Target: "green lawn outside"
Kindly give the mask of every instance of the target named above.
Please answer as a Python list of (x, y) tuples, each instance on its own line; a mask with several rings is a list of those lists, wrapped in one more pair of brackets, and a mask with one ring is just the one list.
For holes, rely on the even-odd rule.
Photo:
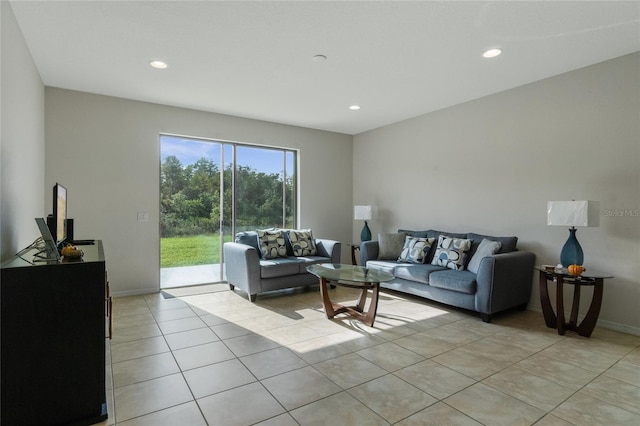
[[(218, 234), (210, 234), (206, 235), (202, 235), (182, 237), (161, 238), (161, 268), (210, 264), (215, 264), (220, 262), (220, 240)], [(231, 241), (231, 235), (223, 237), (225, 242)]]

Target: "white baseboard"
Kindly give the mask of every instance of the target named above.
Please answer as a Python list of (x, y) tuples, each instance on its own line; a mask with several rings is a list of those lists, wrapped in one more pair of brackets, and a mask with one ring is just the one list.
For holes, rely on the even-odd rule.
[[(602, 327), (611, 330), (633, 335), (640, 336), (640, 328), (628, 325), (615, 322), (598, 319), (596, 326)], [(532, 311), (542, 313), (542, 309), (541, 306), (531, 305), (531, 304), (526, 308)], [(582, 321), (585, 315), (579, 315), (578, 322)], [(565, 318), (569, 318), (570, 312), (565, 312)]]
[(125, 291), (116, 292), (112, 292), (112, 295), (114, 298), (132, 296), (150, 294), (158, 293), (161, 290), (157, 288), (143, 288), (141, 289), (137, 289)]
[(625, 333), (633, 335), (640, 336), (640, 328), (614, 322), (599, 319), (596, 325), (608, 329)]

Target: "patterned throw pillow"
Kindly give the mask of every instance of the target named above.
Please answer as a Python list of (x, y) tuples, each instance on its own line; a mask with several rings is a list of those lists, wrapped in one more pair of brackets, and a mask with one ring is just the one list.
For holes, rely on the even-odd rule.
[(424, 263), (435, 238), (423, 238), (408, 236), (406, 236), (404, 246), (400, 255), (397, 261), (412, 263)]
[(257, 230), (258, 242), (263, 259), (271, 259), (279, 257), (287, 257), (287, 253), (285, 239), (283, 232), (280, 230)]
[(454, 238), (444, 235), (440, 235), (437, 248), (433, 259), (432, 264), (446, 267), (455, 270), (464, 270), (464, 265), (468, 251), (470, 250), (471, 244), (471, 240), (467, 239)]
[(292, 246), (294, 256), (312, 256), (316, 255), (317, 251), (315, 243), (312, 234), (312, 230), (290, 230), (288, 233), (290, 242)]

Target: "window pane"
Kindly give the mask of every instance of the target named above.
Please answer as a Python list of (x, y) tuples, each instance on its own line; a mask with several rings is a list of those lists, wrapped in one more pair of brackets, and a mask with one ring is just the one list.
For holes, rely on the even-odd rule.
[(221, 262), (216, 237), (219, 237), (220, 175), (220, 143), (172, 136), (161, 135), (160, 229), (161, 243), (161, 268), (213, 264)]
[(269, 227), (284, 227), (283, 214), (283, 188), (284, 166), (284, 152), (280, 150), (242, 146), (238, 146), (236, 156), (236, 230), (238, 231)]
[(285, 227), (290, 228), (296, 228), (296, 215), (297, 217), (296, 206), (297, 202), (296, 197), (297, 190), (296, 185), (297, 180), (296, 173), (296, 161), (295, 153), (291, 151), (286, 151), (286, 174), (285, 179), (286, 185), (285, 200), (286, 206)]

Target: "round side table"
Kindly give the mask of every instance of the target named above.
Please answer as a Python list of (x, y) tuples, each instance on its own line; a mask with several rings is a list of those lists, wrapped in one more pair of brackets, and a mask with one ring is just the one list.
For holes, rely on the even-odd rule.
[[(535, 269), (539, 271), (540, 298), (544, 317), (547, 327), (557, 329), (558, 334), (565, 335), (567, 329), (573, 331), (584, 337), (590, 337), (597, 322), (601, 306), (603, 294), (603, 285), (604, 279), (609, 279), (613, 276), (592, 271), (585, 271), (579, 276), (570, 275), (566, 268), (558, 269), (553, 269), (542, 266), (536, 266)], [(581, 290), (582, 286), (593, 286), (594, 290), (590, 306), (585, 317), (578, 326), (577, 322)], [(573, 285), (574, 291), (569, 323), (565, 321), (563, 285)], [(556, 282), (556, 312), (554, 313), (549, 296), (548, 281)]]

